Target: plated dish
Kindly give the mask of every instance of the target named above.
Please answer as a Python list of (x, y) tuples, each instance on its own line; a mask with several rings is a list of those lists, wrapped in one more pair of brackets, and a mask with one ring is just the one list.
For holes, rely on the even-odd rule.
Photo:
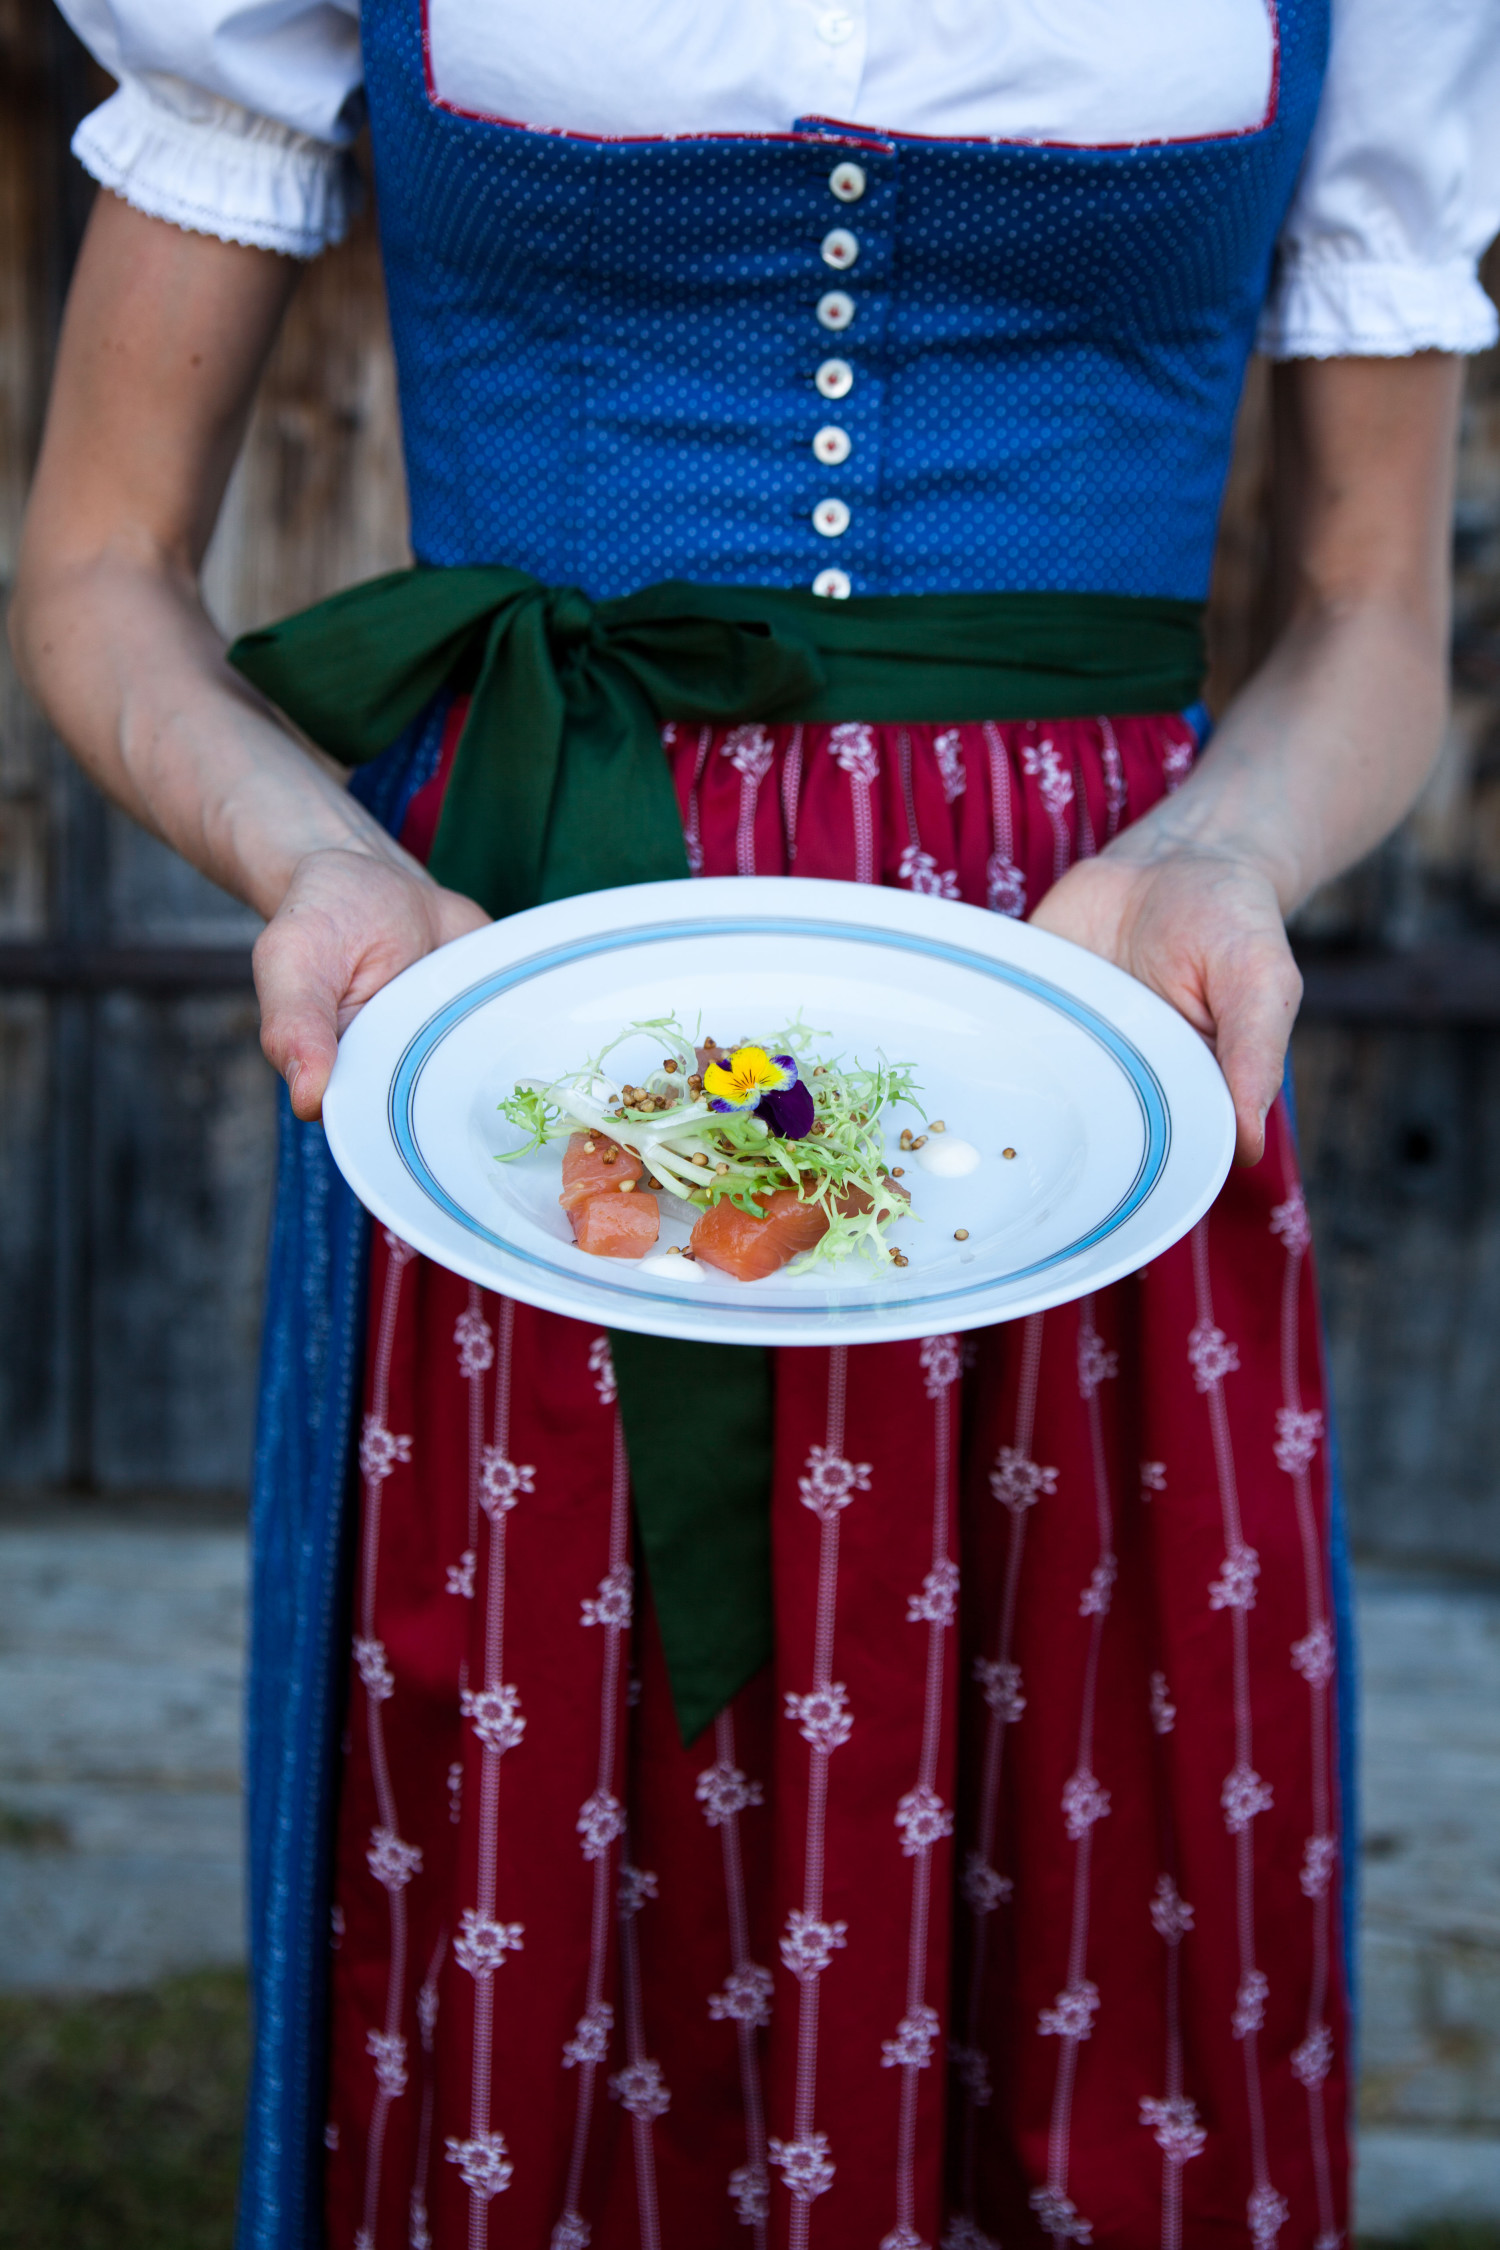
[[(803, 1270), (857, 1256), (902, 1267), (909, 1259), (886, 1235), (911, 1204), (900, 1166), (885, 1151), (893, 1111), (916, 1105), (912, 1071), (879, 1058), (871, 1065), (815, 1053), (814, 1036), (801, 1022), (765, 1043), (743, 1040), (723, 1048), (711, 1035), (666, 1018), (633, 1024), (581, 1068), (550, 1082), (521, 1080), (500, 1110), (525, 1139), (500, 1162), (562, 1143), (560, 1201), (580, 1249), (693, 1283), (714, 1271), (746, 1284), (767, 1279), (796, 1261)], [(607, 1071), (614, 1049), (644, 1041), (669, 1050), (639, 1084)], [(661, 1241), (663, 1210), (692, 1228), (687, 1242)], [(913, 1148), (913, 1133), (906, 1128), (898, 1145)], [(662, 1262), (673, 1256), (687, 1261), (677, 1270)]]
[[(1233, 1155), (1233, 1112), (1217, 1066), (1189, 1025), (1141, 985), (1078, 947), (973, 907), (882, 889), (786, 877), (649, 884), (550, 904), (473, 934), (416, 964), (376, 996), (346, 1032), (324, 1108), (334, 1158), (371, 1212), (419, 1250), (485, 1286), (602, 1326), (717, 1341), (796, 1344), (890, 1340), (1008, 1320), (1099, 1288), (1157, 1256), (1209, 1207)], [(803, 1130), (777, 1129), (779, 1109)]]

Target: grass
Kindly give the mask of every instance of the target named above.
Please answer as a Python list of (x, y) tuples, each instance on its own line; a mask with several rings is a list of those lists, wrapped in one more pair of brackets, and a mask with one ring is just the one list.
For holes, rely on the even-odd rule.
[(171, 1980), (149, 1990), (84, 1999), (12, 1994), (0, 1997), (0, 2250), (228, 2250), (232, 2237), (248, 2026), (244, 1978), (232, 1972), (208, 1971)]

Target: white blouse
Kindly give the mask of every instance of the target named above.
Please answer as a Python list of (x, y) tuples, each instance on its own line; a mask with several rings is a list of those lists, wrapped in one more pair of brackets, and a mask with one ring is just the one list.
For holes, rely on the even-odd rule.
[[(1253, 129), (1268, 111), (1276, 56), (1268, 0), (552, 0), (426, 0), (433, 97), (448, 107), (517, 124), (605, 137), (787, 131), (797, 119), (828, 118), (895, 133), (1095, 146), (1167, 141)], [(1330, 66), (1315, 131), (1287, 223), (1258, 342), (1275, 356), (1400, 355), (1420, 349), (1473, 352), (1496, 340), (1497, 313), (1477, 281), (1477, 261), (1500, 226), (1500, 7), (1495, 0), (1334, 0)], [(193, 230), (306, 258), (342, 236), (352, 201), (346, 152), (363, 117), (357, 0), (59, 0), (65, 14), (120, 89), (81, 125), (73, 147), (92, 176), (142, 210)]]

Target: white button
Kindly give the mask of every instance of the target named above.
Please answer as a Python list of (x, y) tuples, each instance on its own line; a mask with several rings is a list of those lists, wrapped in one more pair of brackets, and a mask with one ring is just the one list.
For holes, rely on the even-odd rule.
[(849, 203), (859, 200), (865, 193), (867, 181), (865, 172), (861, 166), (851, 161), (844, 161), (836, 166), (830, 176), (829, 185), (834, 196), (842, 202)]
[(835, 497), (830, 497), (819, 502), (813, 512), (814, 527), (821, 535), (831, 538), (840, 536), (847, 531), (850, 521), (850, 510), (845, 502)]
[(845, 599), (850, 597), (852, 590), (851, 580), (847, 573), (835, 567), (829, 567), (819, 572), (812, 583), (812, 590), (815, 595), (833, 599)]
[(819, 299), (816, 309), (817, 319), (827, 330), (840, 331), (848, 327), (855, 316), (855, 303), (851, 296), (842, 291), (829, 291)]
[(851, 451), (851, 440), (846, 430), (834, 425), (829, 425), (820, 429), (815, 436), (812, 448), (817, 459), (824, 464), (834, 466), (840, 465), (848, 459)]
[(815, 385), (822, 396), (831, 400), (843, 399), (851, 390), (854, 382), (854, 371), (847, 361), (837, 358), (831, 358), (822, 362), (815, 373)]
[(859, 243), (857, 238), (849, 229), (835, 228), (826, 235), (821, 246), (821, 254), (825, 264), (843, 271), (853, 266), (859, 254)]
[(842, 45), (852, 36), (856, 28), (855, 18), (842, 9), (832, 8), (822, 11), (816, 20), (816, 28), (819, 36), (829, 45)]

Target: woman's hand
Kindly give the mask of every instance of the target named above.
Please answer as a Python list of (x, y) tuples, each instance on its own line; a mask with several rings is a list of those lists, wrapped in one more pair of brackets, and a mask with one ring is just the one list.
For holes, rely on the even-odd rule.
[(401, 970), (444, 943), (484, 925), (489, 918), (474, 902), (431, 881), (416, 868), (352, 848), (321, 848), (299, 861), (284, 897), (254, 947), (254, 971), (262, 1015), (261, 1042), (266, 1056), (287, 1081), (295, 1114), (306, 1122), (318, 1118), (340, 1035), (367, 1000)]
[(1287, 1046), (1303, 984), (1289, 949), (1276, 887), (1266, 873), (1230, 854), (1182, 847), (1141, 863), (1110, 852), (1075, 865), (1047, 894), (1031, 918), (1038, 925), (1100, 954), (1142, 981), (1175, 1006), (1212, 1046), (1235, 1102), (1238, 1162), (1254, 1165), (1264, 1151), (1264, 1119), (1281, 1086)]

